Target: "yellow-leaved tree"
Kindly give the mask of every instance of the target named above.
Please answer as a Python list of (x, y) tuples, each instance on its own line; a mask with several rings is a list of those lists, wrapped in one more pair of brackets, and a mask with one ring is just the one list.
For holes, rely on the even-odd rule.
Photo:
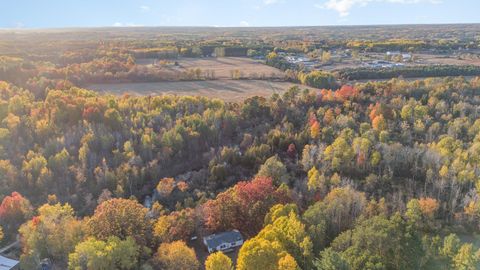
[(244, 270), (254, 269), (277, 270), (281, 265), (282, 269), (297, 269), (288, 267), (299, 265), (304, 268), (308, 268), (311, 261), (312, 247), (310, 238), (306, 232), (305, 226), (301, 221), (298, 215), (298, 210), (290, 205), (276, 205), (272, 207), (265, 220), (265, 226), (257, 236), (245, 242), (240, 250), (237, 262), (237, 270)]
[(205, 269), (208, 270), (229, 270), (233, 269), (232, 260), (222, 252), (216, 252), (208, 256), (205, 262)]

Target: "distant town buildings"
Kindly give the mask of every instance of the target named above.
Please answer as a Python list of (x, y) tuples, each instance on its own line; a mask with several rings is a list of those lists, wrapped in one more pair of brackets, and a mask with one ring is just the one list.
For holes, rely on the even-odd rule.
[(375, 68), (388, 68), (401, 67), (405, 65), (401, 63), (396, 63), (388, 61), (380, 60), (375, 60), (377, 61), (367, 62), (363, 64), (364, 67)]
[(292, 64), (298, 65), (303, 67), (304, 69), (308, 70), (312, 70), (316, 67), (315, 66), (321, 64), (318, 60), (310, 58), (303, 54), (283, 54), (286, 61)]
[(402, 58), (400, 59), (404, 62), (407, 62), (412, 60), (412, 55), (408, 53), (403, 53), (399, 51), (387, 51), (386, 54), (387, 58), (391, 59), (396, 58)]
[[(389, 68), (402, 67), (406, 65), (402, 62), (411, 62), (413, 58), (410, 53), (403, 53), (399, 51), (389, 51), (385, 53), (385, 60), (372, 60), (367, 62), (363, 62), (362, 65), (363, 67), (374, 68)], [(319, 59), (313, 58), (301, 53), (291, 53), (279, 52), (278, 55), (284, 58), (284, 60), (299, 67), (303, 70), (311, 71), (312, 70), (325, 68), (325, 63), (322, 63)], [(332, 55), (332, 59), (337, 59), (333, 61), (341, 64), (342, 59), (346, 59), (351, 57), (348, 52), (341, 52), (331, 51)]]

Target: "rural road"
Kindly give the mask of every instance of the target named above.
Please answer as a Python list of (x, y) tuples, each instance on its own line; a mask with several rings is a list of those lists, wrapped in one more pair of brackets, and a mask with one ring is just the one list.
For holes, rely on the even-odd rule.
[(0, 254), (2, 254), (7, 251), (14, 247), (19, 245), (20, 243), (20, 241), (18, 236), (17, 234), (16, 241), (2, 248), (0, 248)]

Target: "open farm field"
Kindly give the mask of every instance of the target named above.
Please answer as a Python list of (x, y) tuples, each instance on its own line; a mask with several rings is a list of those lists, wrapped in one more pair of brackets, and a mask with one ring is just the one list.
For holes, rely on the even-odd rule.
[(419, 57), (423, 64), (431, 64), (435, 65), (437, 64), (448, 65), (471, 65), (480, 66), (480, 54), (476, 53), (471, 54), (449, 55), (438, 55), (420, 54)]
[(249, 97), (256, 96), (268, 97), (275, 93), (282, 93), (294, 86), (298, 86), (303, 89), (308, 88), (313, 89), (313, 88), (288, 82), (280, 82), (260, 80), (215, 80), (211, 81), (192, 81), (170, 82), (140, 83), (99, 84), (90, 85), (86, 88), (100, 92), (117, 95), (121, 95), (126, 93), (134, 95), (149, 95), (168, 94), (185, 95), (204, 96), (212, 98), (219, 98), (228, 101), (241, 101)]
[[(284, 72), (276, 68), (264, 64), (263, 62), (249, 58), (243, 57), (227, 57), (215, 58), (211, 58), (180, 58), (176, 60), (171, 60), (179, 63), (176, 65), (167, 65), (164, 67), (179, 71), (186, 71), (192, 69), (199, 69), (204, 72), (207, 71), (213, 71), (216, 79), (228, 79), (232, 77), (232, 73), (239, 70), (241, 77), (258, 78), (281, 78), (284, 76)], [(155, 63), (155, 59), (144, 58), (142, 59), (137, 59), (136, 61), (138, 65), (152, 65)]]

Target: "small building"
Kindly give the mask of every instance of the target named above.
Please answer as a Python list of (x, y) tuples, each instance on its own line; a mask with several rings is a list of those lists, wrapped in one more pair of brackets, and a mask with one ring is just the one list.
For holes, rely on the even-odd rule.
[(402, 61), (410, 61), (412, 59), (412, 55), (409, 53), (403, 53), (399, 51), (388, 51), (386, 54), (386, 56), (390, 59), (394, 57), (400, 57)]
[(388, 56), (396, 56), (401, 55), (401, 52), (399, 51), (387, 51), (386, 54)]
[(209, 254), (217, 251), (224, 251), (243, 245), (244, 241), (241, 233), (237, 230), (232, 230), (232, 231), (215, 234), (210, 235), (203, 238), (203, 241), (208, 250)]
[(412, 55), (407, 53), (403, 53), (405, 54), (402, 54), (403, 61), (408, 61), (412, 60)]
[(18, 270), (19, 268), (19, 261), (11, 259), (5, 257), (0, 255), (0, 270)]

